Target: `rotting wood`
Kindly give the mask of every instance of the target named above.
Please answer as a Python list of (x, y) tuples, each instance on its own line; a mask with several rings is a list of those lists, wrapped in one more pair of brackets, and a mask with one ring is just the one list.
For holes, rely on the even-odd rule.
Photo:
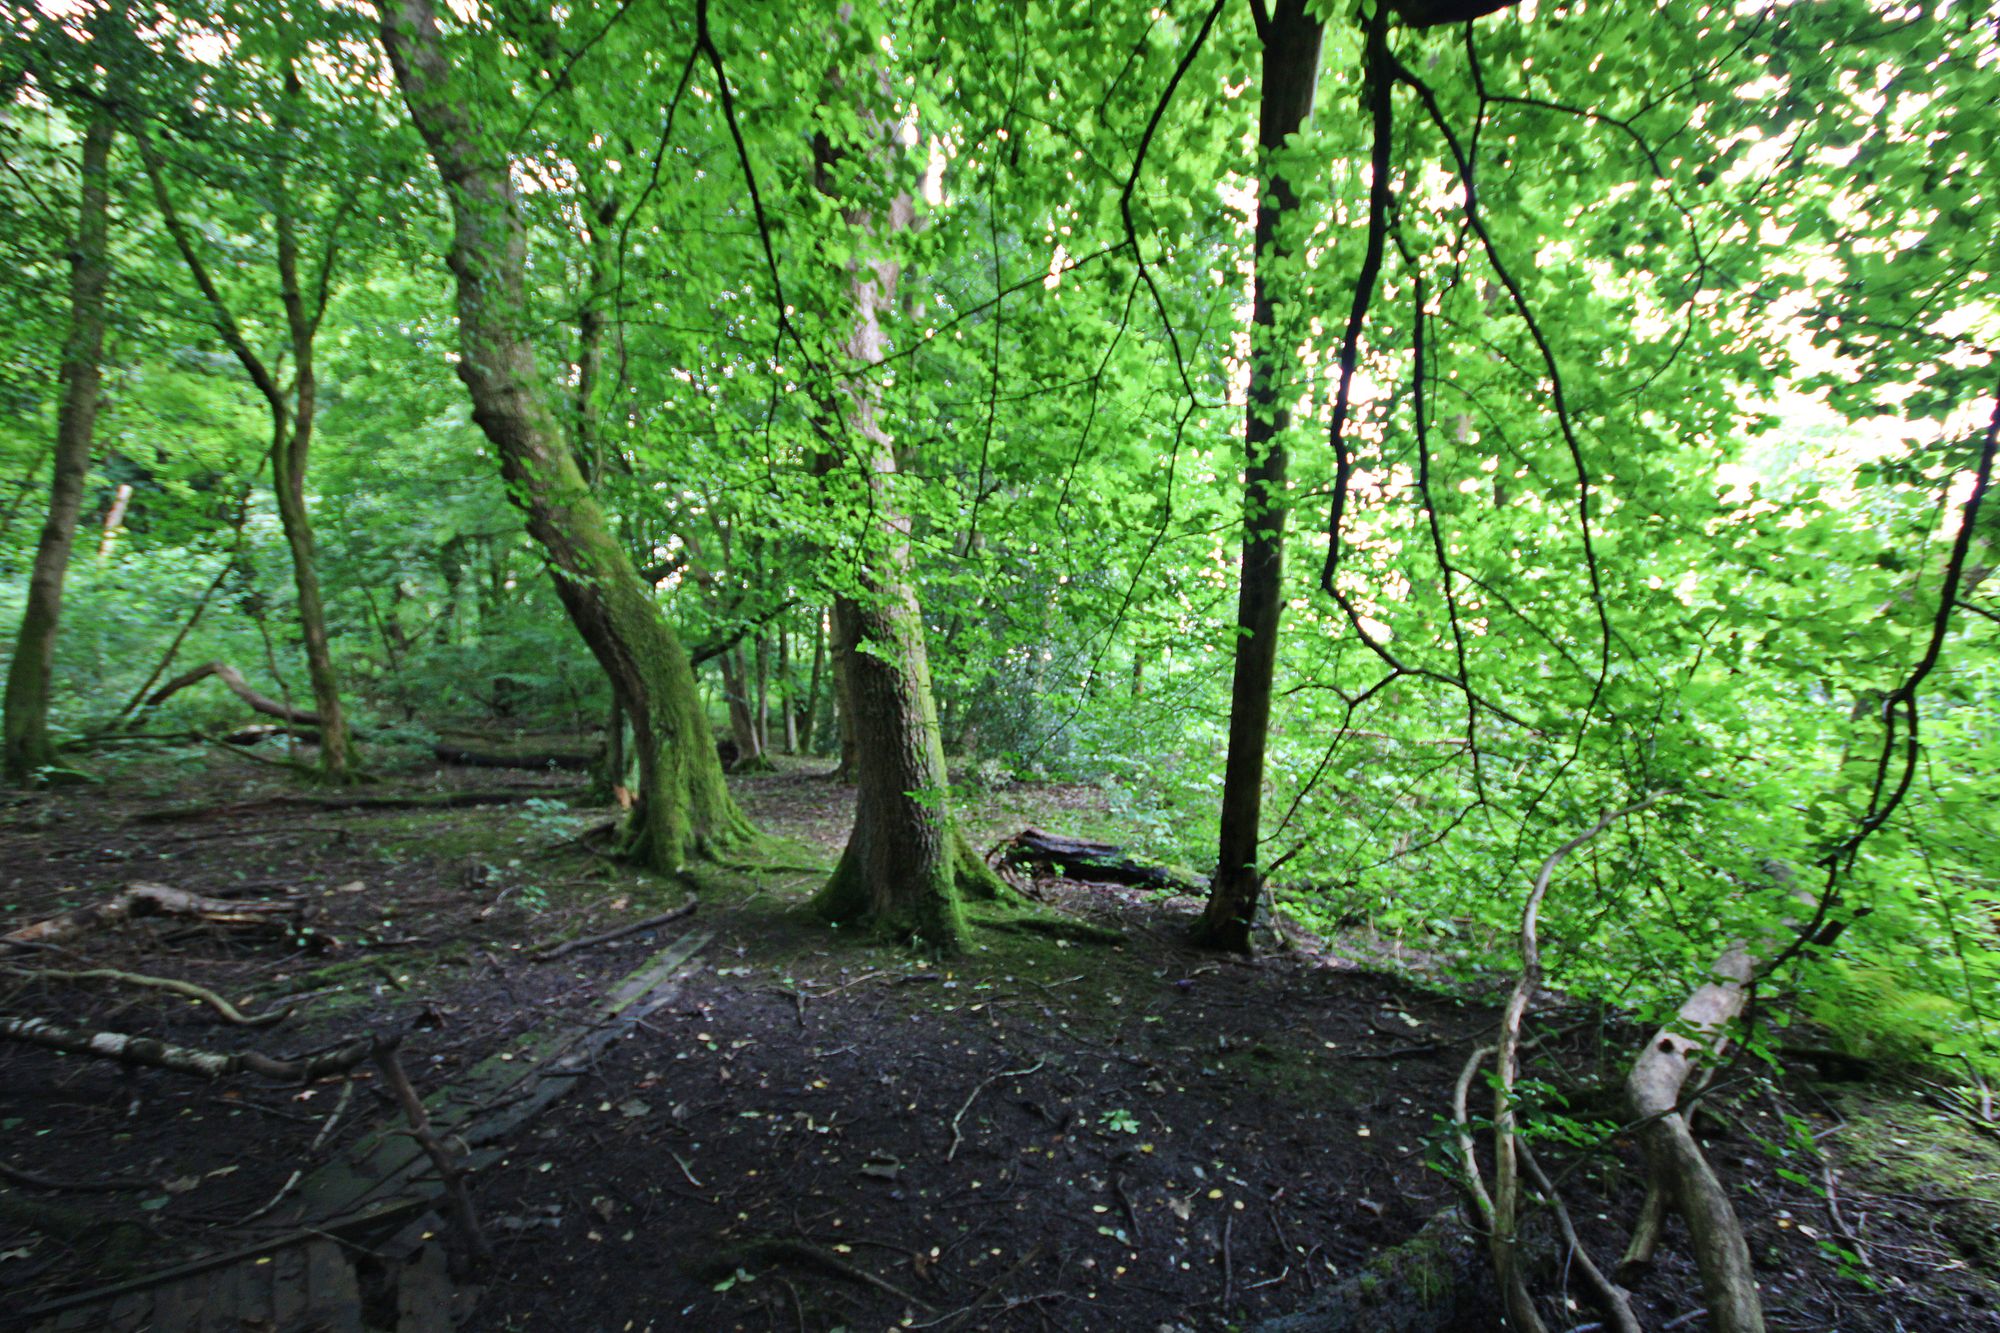
[(294, 932), (305, 922), (309, 906), (301, 900), (249, 903), (210, 897), (152, 882), (134, 881), (112, 898), (25, 926), (0, 937), (0, 945), (21, 946), (60, 943), (138, 918), (156, 914), (197, 918), (210, 924), (256, 926)]
[(533, 952), (530, 960), (538, 963), (551, 961), (581, 950), (628, 937), (691, 915), (696, 911), (699, 902), (691, 898), (680, 906), (667, 912), (606, 931), (548, 946)]
[(602, 751), (551, 748), (529, 751), (514, 751), (475, 748), (467, 745), (440, 741), (431, 747), (433, 756), (442, 762), (461, 767), (538, 770), (588, 771), (600, 760)]
[(531, 800), (557, 798), (568, 794), (568, 789), (551, 787), (515, 787), (479, 790), (416, 793), (331, 796), (279, 793), (248, 800), (215, 805), (181, 806), (142, 812), (132, 817), (133, 823), (166, 823), (241, 814), (269, 807), (298, 807), (327, 810), (414, 809), (452, 809), (527, 802)]
[(1143, 863), (1129, 856), (1122, 846), (1051, 834), (1030, 826), (994, 849), (1006, 864), (1083, 881), (1113, 883), (1193, 894), (1203, 892), (1205, 887), (1160, 865)]

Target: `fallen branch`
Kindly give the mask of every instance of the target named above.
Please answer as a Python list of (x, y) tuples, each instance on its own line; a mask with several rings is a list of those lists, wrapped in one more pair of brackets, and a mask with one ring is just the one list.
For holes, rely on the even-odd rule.
[[(356, 1083), (350, 1078), (343, 1082), (341, 1092), (335, 1106), (316, 1134), (306, 1152), (308, 1158), (317, 1153), (329, 1138), (349, 1104)], [(304, 1178), (305, 1167), (301, 1166), (294, 1169), (278, 1191), (265, 1204), (236, 1222), (233, 1227), (240, 1228), (265, 1216), (277, 1207)]]
[(1589, 843), (1619, 820), (1644, 811), (1666, 795), (1657, 792), (1643, 800), (1604, 814), (1590, 827), (1557, 847), (1542, 863), (1522, 910), (1519, 938), (1521, 971), (1503, 1012), (1497, 1054), (1493, 1138), (1495, 1164), (1489, 1246), (1511, 1324), (1523, 1333), (1542, 1333), (1545, 1327), (1530, 1297), (1518, 1255), (1519, 1148), (1515, 1088), (1518, 1077), (1522, 1026), (1529, 1003), (1544, 978), (1538, 942), (1539, 912), (1557, 867), (1572, 853)]
[(318, 715), (311, 710), (297, 709), (262, 694), (249, 687), (242, 674), (233, 667), (220, 661), (211, 661), (167, 682), (146, 699), (145, 706), (149, 710), (159, 705), (171, 695), (213, 676), (254, 711), (290, 724), (316, 727), (321, 724)]
[(265, 1027), (281, 1021), (291, 1015), (292, 1007), (288, 1006), (256, 1015), (246, 1015), (228, 1000), (210, 989), (188, 981), (158, 977), (106, 968), (72, 970), (7, 967), (0, 970), (19, 977), (69, 981), (108, 980), (130, 985), (167, 991), (199, 1000), (211, 1007), (227, 1021), (238, 1026)]
[(1657, 1033), (1635, 1061), (1627, 1080), (1627, 1094), (1636, 1115), (1649, 1121), (1641, 1136), (1656, 1182), (1671, 1195), (1686, 1222), (1715, 1333), (1762, 1333), (1764, 1322), (1747, 1244), (1727, 1192), (1702, 1152), (1678, 1103), (1683, 1088), (1704, 1060), (1720, 1052), (1729, 1026), (1741, 1014), (1756, 966), (1749, 947), (1732, 943), (1713, 967), (1712, 976), (1683, 1003), (1672, 1022)]
[(530, 954), (531, 962), (549, 962), (580, 950), (627, 937), (691, 915), (699, 905), (693, 897), (680, 906), (664, 913), (593, 935), (582, 937), (542, 948)]
[(0, 936), (0, 944), (16, 946), (57, 943), (141, 917), (156, 914), (193, 917), (215, 924), (271, 926), (293, 932), (301, 922), (306, 909), (303, 902), (246, 903), (208, 897), (150, 882), (133, 882), (123, 892), (101, 903), (76, 909)]
[(409, 1123), (409, 1133), (424, 1150), (436, 1168), (449, 1203), (456, 1232), (466, 1255), (479, 1266), (491, 1262), (493, 1251), (477, 1219), (466, 1188), (463, 1169), (433, 1131), (426, 1111), (400, 1063), (395, 1042), (376, 1042), (371, 1053)]
[(151, 1189), (155, 1183), (150, 1180), (137, 1180), (90, 1182), (66, 1180), (46, 1177), (0, 1161), (0, 1178), (32, 1188), (50, 1191), (96, 1193), (124, 1192)]
[(952, 1161), (963, 1141), (962, 1120), (981, 1093), (996, 1082), (1011, 1077), (1024, 1077), (1039, 1071), (1046, 1063), (1045, 1057), (1029, 1068), (1004, 1071), (988, 1077), (975, 1087), (950, 1121), (953, 1137), (946, 1161)]
[(0, 1017), (0, 1037), (66, 1053), (90, 1055), (130, 1065), (153, 1067), (213, 1079), (246, 1072), (280, 1082), (306, 1082), (351, 1069), (370, 1057), (373, 1039), (363, 1038), (303, 1059), (283, 1060), (255, 1051), (220, 1053), (177, 1045), (146, 1037), (109, 1031), (88, 1031), (37, 1018)]
[(1526, 1142), (1517, 1144), (1521, 1162), (1531, 1180), (1553, 1210), (1568, 1253), (1592, 1285), (1612, 1327), (1619, 1333), (1642, 1333), (1627, 1292), (1606, 1276), (1592, 1258), (1578, 1234), (1562, 1197), (1541, 1167)]

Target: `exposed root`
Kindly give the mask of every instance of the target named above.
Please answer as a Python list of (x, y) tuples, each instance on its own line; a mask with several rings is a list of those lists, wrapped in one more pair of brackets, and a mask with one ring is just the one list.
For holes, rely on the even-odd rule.
[(246, 1015), (228, 1000), (210, 989), (188, 981), (158, 977), (106, 968), (72, 970), (8, 967), (1, 970), (15, 976), (63, 981), (107, 980), (123, 984), (167, 991), (202, 1001), (233, 1025), (251, 1027), (265, 1027), (284, 1020), (294, 1011), (289, 1006), (254, 1015)]

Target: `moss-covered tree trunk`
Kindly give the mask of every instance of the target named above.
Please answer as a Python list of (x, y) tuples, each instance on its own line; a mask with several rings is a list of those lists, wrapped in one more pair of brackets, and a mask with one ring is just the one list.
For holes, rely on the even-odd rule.
[[(1252, 350), (1246, 421), (1244, 523), (1228, 746), (1223, 787), (1217, 870), (1206, 907), (1193, 932), (1197, 944), (1247, 953), (1261, 888), (1260, 835), (1266, 747), (1283, 590), (1283, 541), (1286, 511), (1289, 355), (1277, 333), (1274, 271), (1289, 253), (1278, 228), (1297, 198), (1283, 175), (1267, 168), (1259, 195), (1255, 232)], [(1323, 23), (1308, 14), (1306, 0), (1277, 0), (1260, 25), (1262, 56), (1259, 144), (1266, 161), (1312, 119)]]
[(506, 157), (467, 110), (469, 103), (455, 90), (432, 0), (395, 0), (382, 6), (381, 36), (414, 121), (440, 170), (455, 224), (447, 263), (455, 276), (461, 340), (459, 371), (473, 402), (474, 418), (494, 448), (510, 494), (544, 552), (559, 598), (608, 678), (629, 720), (640, 781), (628, 829), (627, 850), (644, 863), (664, 870), (749, 834), (750, 828), (727, 789), (687, 652), (664, 618), (587, 484), (549, 409), (525, 322), (525, 234)]
[[(851, 730), (857, 796), (854, 829), (834, 874), (815, 899), (815, 908), (830, 921), (863, 923), (888, 938), (916, 941), (937, 952), (954, 952), (966, 944), (965, 898), (1001, 898), (1008, 891), (964, 837), (950, 809), (942, 739), (929, 676), (924, 626), (912, 567), (909, 520), (898, 512), (890, 486), (898, 466), (892, 440), (879, 422), (876, 381), (864, 379), (847, 386), (846, 464), (860, 468), (871, 490), (859, 591), (835, 598), (833, 616), (833, 654), (840, 683), (839, 699)], [(891, 306), (900, 274), (896, 263), (858, 263), (849, 280), (856, 324), (843, 350), (859, 363), (878, 364), (885, 354), (881, 314)], [(914, 221), (913, 201), (905, 194), (892, 201), (883, 220), (891, 235)], [(858, 228), (866, 216), (849, 214)]]
[(115, 126), (107, 113), (99, 112), (88, 122), (81, 151), (78, 228), (71, 251), (70, 312), (60, 371), (63, 393), (59, 408), (48, 514), (42, 530), (28, 586), (25, 607), (7, 677), (4, 706), (4, 774), (9, 783), (26, 784), (55, 760), (48, 729), (48, 710), (64, 583), (78, 523), (100, 401), (105, 295), (109, 280), (109, 161)]

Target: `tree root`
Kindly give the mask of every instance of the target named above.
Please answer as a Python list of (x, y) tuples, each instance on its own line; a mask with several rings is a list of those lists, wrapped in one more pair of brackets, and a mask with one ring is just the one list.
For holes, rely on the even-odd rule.
[(15, 976), (65, 981), (107, 980), (124, 984), (167, 991), (199, 1000), (208, 1005), (230, 1023), (238, 1026), (263, 1027), (282, 1021), (293, 1012), (291, 1005), (256, 1015), (247, 1015), (226, 999), (210, 989), (188, 981), (158, 977), (106, 968), (75, 970), (6, 967), (0, 970)]
[(1006, 911), (982, 911), (974, 909), (967, 914), (971, 922), (976, 927), (1008, 933), (1044, 936), (1081, 944), (1114, 946), (1127, 943), (1126, 932), (1073, 917), (1041, 912)]
[(909, 1306), (935, 1312), (935, 1305), (821, 1247), (802, 1241), (778, 1237), (762, 1237), (721, 1249), (691, 1266), (694, 1275), (704, 1279), (726, 1278), (738, 1269), (760, 1264), (786, 1263), (872, 1287)]

